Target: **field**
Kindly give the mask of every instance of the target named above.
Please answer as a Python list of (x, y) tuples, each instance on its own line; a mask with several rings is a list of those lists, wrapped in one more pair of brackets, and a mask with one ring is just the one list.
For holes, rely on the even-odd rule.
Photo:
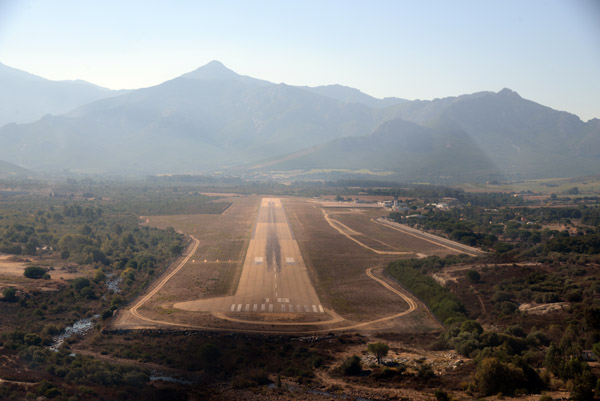
[(573, 187), (577, 187), (581, 194), (597, 195), (600, 191), (600, 176), (590, 176), (588, 177), (564, 178), (553, 178), (525, 180), (505, 183), (493, 184), (463, 184), (458, 186), (468, 192), (521, 192), (530, 191), (549, 195), (553, 193), (560, 195), (565, 193)]
[(375, 208), (329, 208), (324, 204), (301, 198), (263, 199), (257, 196), (241, 196), (218, 200), (233, 204), (221, 214), (206, 214), (142, 217), (143, 223), (162, 228), (172, 227), (192, 239), (182, 258), (126, 311), (120, 311), (112, 326), (116, 328), (140, 328), (173, 327), (266, 333), (391, 330), (417, 332), (437, 331), (440, 326), (419, 301), (380, 273), (385, 264), (399, 258), (454, 254), (461, 251), (443, 244), (389, 227), (373, 220), (381, 216), (383, 210)]

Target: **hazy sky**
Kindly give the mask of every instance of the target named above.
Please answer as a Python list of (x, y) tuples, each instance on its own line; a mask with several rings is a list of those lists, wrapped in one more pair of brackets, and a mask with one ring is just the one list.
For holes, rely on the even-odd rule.
[(410, 99), (429, 99), (508, 87), (520, 93), (524, 97), (554, 108), (575, 113), (585, 120), (600, 116), (600, 0), (407, 1), (347, 0), (208, 1), (96, 0), (0, 0), (0, 62), (51, 79), (82, 79), (113, 89), (151, 86), (192, 70), (214, 59), (219, 60), (238, 73), (279, 83), (313, 86), (336, 83), (355, 87), (375, 97), (395, 96)]

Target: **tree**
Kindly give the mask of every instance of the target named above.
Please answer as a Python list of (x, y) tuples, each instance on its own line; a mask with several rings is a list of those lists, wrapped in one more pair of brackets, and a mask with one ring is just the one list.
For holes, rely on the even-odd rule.
[(475, 381), (480, 391), (487, 396), (499, 393), (500, 392), (507, 395), (513, 395), (516, 388), (524, 388), (526, 383), (523, 370), (510, 364), (499, 361), (496, 357), (491, 358), (485, 358), (479, 365), (475, 374)]
[(39, 279), (43, 277), (47, 272), (47, 270), (41, 267), (35, 266), (28, 266), (24, 271), (24, 276), (28, 278), (35, 279)]
[(381, 364), (381, 361), (383, 357), (387, 356), (387, 355), (389, 351), (389, 347), (388, 345), (384, 343), (379, 342), (377, 343), (372, 343), (368, 345), (368, 351), (372, 353), (375, 357), (377, 360), (378, 364)]
[(83, 278), (79, 277), (81, 278), (76, 278), (72, 283), (73, 288), (78, 292), (81, 292), (81, 290), (87, 287), (90, 287), (90, 282), (87, 278)]
[(15, 288), (11, 287), (7, 287), (2, 290), (3, 299), (4, 301), (9, 302), (14, 302), (17, 300)]
[(473, 269), (469, 269), (466, 274), (467, 278), (470, 282), (475, 283), (480, 281), (481, 277), (478, 271), (477, 271)]

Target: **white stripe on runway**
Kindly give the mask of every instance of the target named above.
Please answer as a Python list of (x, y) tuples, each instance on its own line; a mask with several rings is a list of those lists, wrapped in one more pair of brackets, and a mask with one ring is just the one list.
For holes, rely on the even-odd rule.
[(317, 309), (315, 305), (312, 305), (313, 312), (316, 313), (317, 313)]
[[(250, 308), (250, 304), (246, 304), (245, 309), (246, 312), (249, 312)], [(314, 305), (313, 306), (314, 308)]]
[(273, 312), (273, 304), (269, 304), (269, 312)]
[(253, 307), (253, 312), (256, 312), (257, 310), (258, 305), (256, 304), (254, 304)]
[(242, 304), (238, 304), (237, 308), (237, 312), (240, 312), (242, 308)]
[(265, 304), (261, 304), (261, 312), (264, 312), (265, 310)]
[(323, 309), (322, 305), (317, 306), (319, 307), (319, 309), (320, 313), (324, 313), (324, 309)]
[(285, 309), (285, 304), (281, 304), (281, 308), (282, 312), (283, 312), (287, 311)]
[(289, 311), (292, 312), (293, 312), (293, 305), (290, 304), (289, 307)]
[(235, 304), (232, 304), (231, 307), (231, 312), (234, 312), (235, 308)]

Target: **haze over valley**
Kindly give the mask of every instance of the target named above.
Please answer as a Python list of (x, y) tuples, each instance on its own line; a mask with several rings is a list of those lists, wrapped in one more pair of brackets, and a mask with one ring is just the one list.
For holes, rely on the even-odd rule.
[[(273, 83), (237, 74), (216, 60), (206, 65), (156, 86), (128, 91), (111, 91), (83, 83), (53, 82), (5, 67), (0, 71), (0, 82), (11, 82), (13, 93), (21, 93), (23, 101), (13, 102), (14, 97), (6, 94), (4, 124), (0, 129), (0, 159), (39, 172), (59, 172), (125, 174), (137, 175), (226, 172), (230, 174), (271, 175), (284, 174), (289, 178), (310, 179), (359, 177), (410, 182), (456, 183), (460, 182), (581, 176), (593, 174), (600, 170), (600, 120), (581, 121), (577, 116), (528, 101), (509, 89), (425, 101), (396, 98), (376, 99), (353, 88), (340, 86), (300, 87)], [(11, 116), (27, 116), (32, 119), (37, 115), (44, 115), (34, 123), (17, 118), (8, 124)], [(27, 101), (30, 99), (46, 99), (44, 103)]]

